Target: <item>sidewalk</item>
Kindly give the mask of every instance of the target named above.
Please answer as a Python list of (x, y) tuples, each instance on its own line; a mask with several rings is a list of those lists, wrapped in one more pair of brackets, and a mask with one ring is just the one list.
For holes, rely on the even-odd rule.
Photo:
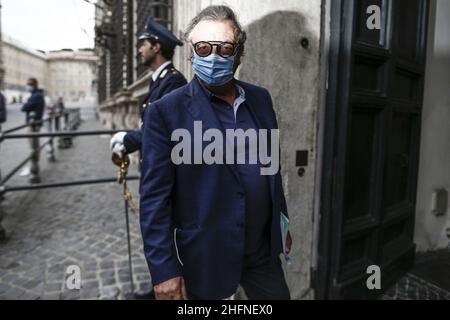
[(450, 300), (450, 248), (433, 252), (416, 254), (415, 262), (414, 266), (407, 275), (398, 281), (382, 298), (388, 300)]
[[(113, 183), (12, 193), (8, 193), (1, 204), (5, 214), (3, 223), (9, 238), (7, 242), (0, 245), (0, 299), (124, 299), (124, 294), (130, 291), (124, 208), (121, 185)], [(41, 174), (42, 182), (50, 182), (113, 177), (117, 176), (117, 169), (111, 164), (109, 146), (109, 136), (101, 137), (75, 137), (73, 148), (64, 150), (56, 150), (57, 162), (48, 164), (44, 154), (42, 158)], [(132, 235), (133, 269), (136, 289), (144, 289), (150, 287), (150, 278), (142, 250), (142, 242), (137, 217), (130, 212), (130, 220)], [(67, 268), (72, 265), (78, 265), (81, 269), (81, 290), (70, 291), (66, 288)], [(94, 120), (88, 120), (82, 124), (79, 130), (95, 130), (102, 129), (99, 123)], [(11, 156), (12, 145), (10, 145), (0, 149), (0, 161), (5, 157), (19, 161), (21, 157)], [(26, 178), (15, 177), (8, 184), (13, 185), (23, 185), (28, 183)], [(137, 195), (138, 182), (134, 181), (129, 183), (134, 195)]]

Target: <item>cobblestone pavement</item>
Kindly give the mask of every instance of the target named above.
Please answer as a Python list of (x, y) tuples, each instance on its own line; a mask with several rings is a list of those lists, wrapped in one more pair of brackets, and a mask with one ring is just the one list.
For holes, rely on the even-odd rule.
[[(1, 205), (5, 215), (3, 223), (8, 235), (8, 242), (0, 244), (0, 299), (124, 299), (131, 286), (128, 268), (124, 205), (120, 186), (114, 183), (12, 193), (8, 193)], [(117, 173), (110, 160), (109, 137), (79, 137), (74, 140), (74, 146), (70, 149), (56, 151), (57, 162), (49, 164), (43, 156), (41, 170), (42, 182), (114, 177)], [(137, 289), (147, 289), (150, 285), (150, 278), (142, 251), (142, 244), (137, 217), (130, 212), (134, 279)], [(26, 156), (27, 148), (7, 142), (0, 148), (0, 168), (10, 168), (22, 158)], [(81, 290), (68, 290), (66, 286), (67, 268), (72, 265), (81, 267)], [(100, 124), (93, 120), (86, 120), (78, 130), (90, 130), (101, 129)], [(27, 180), (16, 176), (7, 185), (27, 185)], [(130, 188), (135, 195), (138, 187), (137, 182), (130, 182)]]
[(450, 300), (450, 292), (446, 291), (419, 277), (411, 273), (409, 273), (402, 278), (389, 290), (386, 293), (381, 299), (384, 300)]
[(450, 255), (450, 248), (423, 253), (416, 253), (415, 262), (413, 267), (408, 274), (398, 281), (382, 298), (393, 300), (450, 300), (450, 283), (449, 279)]

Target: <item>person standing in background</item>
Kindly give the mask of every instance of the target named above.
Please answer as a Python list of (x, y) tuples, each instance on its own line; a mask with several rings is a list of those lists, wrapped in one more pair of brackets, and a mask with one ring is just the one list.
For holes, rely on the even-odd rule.
[[(26, 113), (26, 123), (30, 124), (34, 121), (38, 123), (34, 126), (30, 126), (30, 132), (39, 132), (42, 125), (41, 121), (44, 113), (45, 107), (45, 102), (43, 90), (39, 89), (38, 82), (36, 78), (29, 78), (26, 85), (26, 90), (31, 94), (26, 103), (22, 106), (21, 111)], [(19, 175), (23, 177), (31, 175), (31, 167), (25, 167)], [(30, 145), (33, 150), (34, 144), (33, 146), (34, 140), (30, 138)]]
[(45, 107), (45, 102), (44, 95), (43, 91), (39, 89), (37, 79), (33, 78), (29, 78), (26, 85), (26, 89), (31, 95), (27, 101), (22, 107), (21, 111), (26, 113), (26, 123), (30, 123), (32, 121), (41, 121), (42, 119)]

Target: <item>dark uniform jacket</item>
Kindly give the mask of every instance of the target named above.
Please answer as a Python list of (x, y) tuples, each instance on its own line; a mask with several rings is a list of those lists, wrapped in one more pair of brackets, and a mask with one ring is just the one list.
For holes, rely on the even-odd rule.
[[(144, 119), (144, 113), (148, 106), (155, 101), (161, 98), (168, 93), (188, 83), (185, 78), (179, 71), (175, 69), (172, 63), (170, 63), (162, 70), (157, 80), (155, 81), (152, 80), (150, 84), (149, 93), (144, 102), (143, 107), (141, 111), (141, 118)], [(125, 148), (127, 153), (131, 153), (141, 149), (142, 134), (143, 133), (139, 130), (129, 133), (125, 136), (124, 141)]]

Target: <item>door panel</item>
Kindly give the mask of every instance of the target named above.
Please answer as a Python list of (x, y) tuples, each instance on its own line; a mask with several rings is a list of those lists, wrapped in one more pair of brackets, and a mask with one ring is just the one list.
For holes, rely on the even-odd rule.
[[(332, 82), (327, 104), (336, 113), (326, 118), (334, 125), (327, 125), (333, 152), (329, 156), (333, 175), (331, 181), (324, 177), (323, 184), (331, 183), (332, 187), (329, 193), (325, 192), (322, 207), (325, 218), (321, 226), (321, 234), (319, 277), (323, 277), (319, 295), (323, 298), (370, 298), (382, 293), (378, 291), (369, 291), (366, 286), (368, 265), (379, 265), (382, 270), (382, 288), (387, 289), (391, 283), (404, 273), (413, 261), (415, 247), (413, 241), (416, 183), (417, 179), (421, 110), (423, 90), (426, 32), (427, 0), (343, 0), (333, 6), (332, 29), (337, 35), (336, 45), (332, 43), (331, 62), (335, 53), (340, 66), (331, 69), (330, 78)], [(382, 30), (369, 30), (366, 25), (368, 15), (366, 11), (369, 5), (380, 5), (382, 14)], [(339, 19), (340, 23), (333, 23), (333, 19)]]
[(397, 67), (395, 71), (393, 85), (393, 89), (392, 93), (393, 97), (400, 99), (404, 99), (412, 101), (417, 101), (419, 97), (419, 90), (421, 75), (407, 70), (407, 68), (403, 68)]
[(397, 53), (399, 58), (413, 61), (417, 61), (419, 57), (418, 51), (420, 50), (417, 35), (421, 33), (420, 26), (420, 16), (418, 16), (422, 5), (421, 1), (413, 0), (415, 1), (407, 0), (395, 0), (394, 2), (396, 14), (396, 21), (394, 33), (396, 41), (396, 48), (398, 49)]
[(411, 168), (412, 165), (411, 160), (413, 157), (412, 148), (415, 141), (412, 140), (413, 136), (414, 123), (417, 117), (406, 112), (402, 113), (397, 112), (393, 112), (390, 134), (390, 138), (388, 142), (387, 165), (386, 170), (384, 196), (386, 209), (390, 209), (403, 203), (412, 204), (409, 190), (413, 184)]
[(346, 199), (344, 213), (344, 219), (347, 223), (360, 218), (376, 219), (376, 212), (373, 210), (376, 200), (374, 196), (377, 192), (377, 185), (378, 179), (377, 175), (376, 159), (380, 158), (380, 140), (382, 120), (382, 110), (379, 109), (359, 108), (354, 107), (352, 111), (348, 156), (347, 163), (352, 173), (346, 176), (345, 188), (347, 191), (345, 194)]

